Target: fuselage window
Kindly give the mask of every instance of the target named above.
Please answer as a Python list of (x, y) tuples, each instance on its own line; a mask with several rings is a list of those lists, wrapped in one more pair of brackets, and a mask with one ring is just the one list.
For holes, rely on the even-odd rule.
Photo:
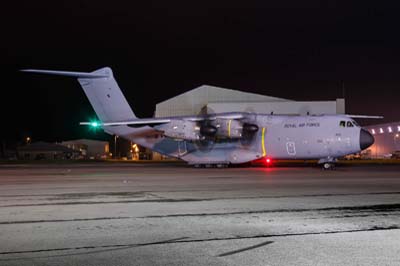
[(347, 127), (354, 127), (351, 121), (347, 121)]
[(345, 121), (340, 121), (340, 127), (345, 127)]
[(352, 122), (355, 127), (359, 127), (359, 125), (356, 121), (352, 121)]

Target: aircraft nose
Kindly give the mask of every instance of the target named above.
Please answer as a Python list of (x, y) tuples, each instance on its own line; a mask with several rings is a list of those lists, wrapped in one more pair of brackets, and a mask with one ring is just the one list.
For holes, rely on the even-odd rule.
[(374, 142), (375, 141), (373, 135), (366, 130), (365, 129), (361, 129), (360, 132), (360, 146), (361, 150), (363, 150), (371, 146)]

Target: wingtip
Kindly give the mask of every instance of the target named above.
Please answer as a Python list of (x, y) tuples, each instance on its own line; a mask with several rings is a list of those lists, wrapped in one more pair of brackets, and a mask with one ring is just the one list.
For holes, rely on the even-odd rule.
[(368, 119), (382, 119), (385, 117), (383, 116), (379, 116), (363, 115), (357, 115), (347, 114), (346, 116), (353, 118)]

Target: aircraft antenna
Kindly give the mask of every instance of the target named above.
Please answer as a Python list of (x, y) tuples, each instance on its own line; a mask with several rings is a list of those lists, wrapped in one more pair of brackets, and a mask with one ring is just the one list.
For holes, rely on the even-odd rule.
[(342, 98), (345, 99), (346, 94), (344, 81), (342, 79), (341, 83), (342, 93)]

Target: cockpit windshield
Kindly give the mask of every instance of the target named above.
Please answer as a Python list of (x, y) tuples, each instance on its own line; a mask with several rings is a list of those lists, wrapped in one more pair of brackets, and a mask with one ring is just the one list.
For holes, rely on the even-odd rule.
[(349, 128), (354, 127), (359, 127), (359, 125), (353, 120), (346, 120), (348, 121), (343, 120), (339, 122), (339, 127), (345, 127)]

